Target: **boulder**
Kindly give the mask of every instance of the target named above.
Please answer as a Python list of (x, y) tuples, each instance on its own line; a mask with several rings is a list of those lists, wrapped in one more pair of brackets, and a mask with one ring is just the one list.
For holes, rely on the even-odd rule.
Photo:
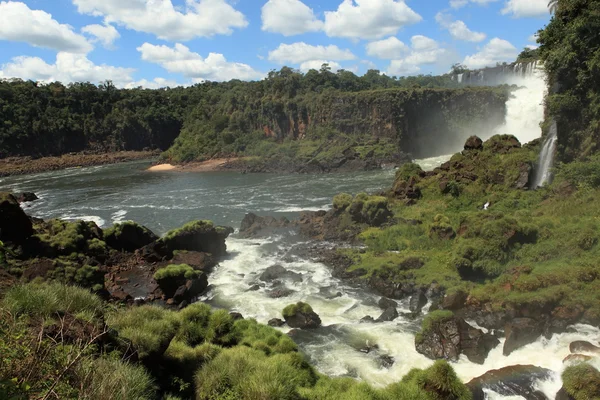
[(239, 235), (244, 238), (259, 237), (265, 235), (269, 235), (274, 229), (287, 227), (290, 225), (290, 221), (284, 217), (277, 219), (270, 216), (262, 217), (252, 213), (247, 213), (241, 223)]
[(460, 309), (464, 307), (468, 296), (464, 291), (459, 290), (451, 293), (446, 294), (442, 300), (440, 305), (442, 309), (455, 311)]
[(394, 364), (395, 363), (395, 359), (392, 357), (388, 355), (382, 355), (378, 357), (378, 359), (379, 365), (383, 368), (387, 369), (391, 368)]
[(260, 275), (259, 280), (266, 282), (270, 282), (277, 279), (286, 279), (290, 280), (294, 282), (302, 282), (302, 276), (301, 274), (286, 270), (283, 266), (277, 264), (269, 267)]
[(409, 304), (409, 308), (411, 312), (416, 314), (420, 313), (425, 305), (427, 304), (428, 300), (425, 294), (422, 290), (420, 290), (410, 298)]
[(276, 299), (279, 298), (288, 297), (292, 295), (295, 291), (285, 287), (280, 287), (278, 288), (271, 290), (273, 291), (268, 292), (269, 297)]
[(518, 177), (516, 182), (515, 183), (515, 188), (518, 189), (527, 189), (529, 188), (530, 178), (533, 168), (530, 163), (523, 163), (519, 168), (519, 177)]
[(437, 312), (428, 315), (423, 324), (423, 331), (415, 338), (416, 350), (431, 359), (447, 359), (453, 361), (458, 361), (460, 354), (465, 354), (471, 362), (483, 364), (490, 351), (499, 344), (499, 340), (491, 335), (487, 334), (482, 331), (471, 326), (462, 319), (455, 316), (449, 312)]
[(394, 195), (397, 199), (404, 200), (411, 200), (415, 201), (422, 198), (422, 193), (419, 187), (417, 187), (418, 179), (414, 177), (412, 177), (407, 180), (400, 180), (395, 183), (393, 189)]
[(397, 307), (397, 303), (393, 300), (391, 300), (385, 297), (383, 297), (378, 301), (378, 305), (381, 309), (386, 310), (390, 308), (395, 308)]
[(568, 394), (568, 393), (564, 387), (562, 387), (557, 393), (555, 397), (555, 400), (575, 400), (572, 396)]
[(157, 240), (158, 236), (153, 233), (149, 229), (134, 222), (123, 222), (125, 223), (116, 224), (112, 227), (104, 231), (104, 239), (108, 246), (117, 250), (129, 252), (133, 252)]
[(0, 240), (11, 242), (22, 242), (33, 234), (33, 229), (32, 222), (22, 209), (13, 195), (8, 193), (0, 193)]
[(375, 321), (375, 319), (371, 316), (368, 315), (360, 319), (359, 323), (374, 323)]
[(375, 322), (389, 322), (395, 320), (399, 315), (397, 311), (396, 307), (388, 307), (379, 317)]
[(35, 193), (29, 192), (25, 192), (17, 194), (14, 195), (18, 202), (21, 203), (30, 202), (35, 201), (39, 199)]
[(506, 357), (513, 352), (523, 347), (536, 341), (543, 333), (543, 326), (532, 318), (516, 318), (506, 324), (505, 329), (506, 340), (504, 344), (503, 353)]
[(285, 325), (285, 321), (282, 320), (277, 318), (274, 318), (268, 321), (268, 325), (272, 327), (280, 327), (284, 325)]
[(492, 370), (487, 372), (483, 375), (470, 381), (467, 386), (471, 391), (473, 395), (473, 400), (483, 400), (487, 398), (483, 389), (491, 390), (503, 396), (520, 396), (529, 400), (549, 400), (546, 396), (535, 388), (538, 380), (543, 380), (547, 379), (551, 376), (552, 371), (539, 367), (531, 365), (517, 365), (496, 370)]
[(591, 361), (594, 357), (588, 355), (578, 354), (569, 354), (563, 361), (563, 363), (581, 363)]
[(474, 150), (478, 151), (483, 149), (483, 140), (476, 136), (472, 136), (467, 139), (467, 140), (464, 146), (464, 150)]
[(321, 326), (321, 318), (313, 310), (311, 306), (303, 302), (299, 302), (288, 306), (283, 310), (283, 316), (287, 325), (292, 328), (305, 329), (314, 329)]
[(233, 228), (227, 227), (216, 226), (210, 221), (193, 221), (178, 229), (172, 230), (156, 242), (164, 245), (159, 247), (167, 257), (172, 257), (174, 251), (179, 250), (185, 250), (209, 253), (216, 257), (223, 257), (226, 253), (226, 246), (225, 241), (228, 236), (234, 232)]
[(569, 347), (570, 351), (572, 354), (577, 353), (585, 353), (600, 354), (600, 347), (597, 346), (585, 341), (576, 341), (571, 343)]
[(238, 312), (230, 312), (229, 314), (233, 321), (243, 320), (244, 318), (242, 314)]

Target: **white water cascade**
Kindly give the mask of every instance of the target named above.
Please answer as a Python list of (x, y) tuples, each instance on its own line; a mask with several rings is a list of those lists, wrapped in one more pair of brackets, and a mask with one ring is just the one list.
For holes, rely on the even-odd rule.
[(538, 164), (533, 184), (533, 188), (541, 187), (550, 182), (551, 176), (551, 171), (554, 161), (554, 157), (558, 140), (557, 123), (554, 121), (551, 126), (548, 136), (545, 141), (541, 150)]

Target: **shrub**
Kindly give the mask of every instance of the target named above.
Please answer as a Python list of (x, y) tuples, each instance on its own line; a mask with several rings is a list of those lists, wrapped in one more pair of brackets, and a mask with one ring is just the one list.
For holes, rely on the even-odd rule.
[(190, 346), (194, 346), (204, 342), (206, 337), (210, 318), (212, 313), (212, 309), (209, 305), (202, 303), (195, 303), (179, 311), (177, 315), (179, 318), (180, 324), (175, 339), (184, 343)]
[(84, 252), (87, 248), (87, 241), (93, 238), (93, 234), (90, 225), (83, 221), (68, 222), (59, 220), (50, 220), (45, 225), (45, 232), (37, 235), (36, 236), (46, 249), (42, 249), (44, 253), (49, 253), (48, 256), (63, 255), (69, 255), (72, 253)]
[(85, 362), (80, 366), (78, 373), (81, 377), (82, 381), (80, 397), (78, 398), (89, 400), (145, 400), (153, 398), (156, 396), (154, 384), (152, 378), (142, 366), (129, 364), (118, 360), (112, 360), (105, 357)]
[(214, 225), (212, 221), (204, 220), (190, 222), (179, 228), (169, 231), (161, 240), (167, 243), (186, 233), (193, 233), (210, 229), (214, 228)]
[(399, 168), (396, 173), (395, 176), (396, 181), (407, 181), (413, 177), (419, 177), (423, 171), (419, 164), (413, 163), (406, 163)]
[(441, 400), (451, 399), (464, 400), (472, 400), (472, 394), (468, 388), (458, 378), (452, 367), (444, 360), (436, 361), (433, 366), (425, 370), (413, 370), (403, 378), (402, 383), (410, 385), (413, 384), (426, 393), (430, 399)]
[(333, 199), (333, 206), (335, 210), (342, 211), (346, 210), (351, 204), (353, 200), (353, 198), (350, 194), (344, 193), (343, 193), (336, 195)]
[(259, 324), (254, 320), (236, 320), (234, 328), (239, 337), (239, 345), (243, 345), (263, 352), (268, 355), (280, 353), (288, 353), (298, 351), (297, 346), (290, 337), (271, 327)]
[(229, 346), (236, 344), (238, 340), (238, 332), (234, 331), (234, 321), (228, 311), (224, 310), (218, 310), (213, 312), (209, 319), (206, 335), (206, 340), (218, 345)]
[(76, 315), (88, 320), (93, 318), (102, 314), (103, 308), (102, 300), (88, 290), (73, 286), (69, 286), (59, 283), (27, 283), (29, 284), (19, 285), (12, 288), (7, 292), (1, 304), (15, 315), (24, 314), (31, 316), (37, 316), (48, 317), (58, 313), (68, 313)]
[(196, 279), (201, 273), (200, 271), (196, 271), (190, 266), (186, 264), (182, 264), (180, 265), (170, 265), (166, 267), (160, 269), (154, 274), (154, 278), (157, 282), (169, 280), (187, 279)]
[(177, 331), (179, 322), (176, 313), (154, 306), (140, 306), (118, 311), (109, 315), (107, 321), (108, 325), (118, 331), (120, 337), (122, 337), (130, 341), (141, 359), (142, 358), (163, 354), (166, 350)]
[(313, 309), (312, 308), (309, 304), (302, 302), (297, 302), (299, 303), (289, 305), (284, 308), (282, 312), (282, 314), (284, 318), (288, 318), (292, 317), (297, 314), (300, 313), (308, 314), (313, 313)]
[(576, 400), (588, 400), (600, 398), (600, 372), (592, 366), (588, 364), (580, 364), (566, 368), (562, 375), (564, 389)]

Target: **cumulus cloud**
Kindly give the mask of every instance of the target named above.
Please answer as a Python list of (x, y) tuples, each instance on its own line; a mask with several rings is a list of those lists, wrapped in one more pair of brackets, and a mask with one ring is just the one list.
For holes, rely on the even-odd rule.
[(316, 18), (313, 10), (299, 0), (269, 0), (262, 8), (262, 30), (270, 32), (283, 34), (285, 36), (291, 36), (309, 32), (320, 31), (323, 27), (323, 22)]
[(157, 64), (172, 73), (180, 73), (189, 78), (199, 81), (207, 80), (214, 81), (225, 81), (233, 79), (247, 80), (260, 79), (265, 75), (255, 70), (251, 66), (242, 63), (228, 62), (223, 54), (215, 53), (210, 53), (205, 59), (199, 54), (191, 51), (188, 47), (178, 43), (171, 47), (164, 45), (153, 45), (149, 43), (145, 43), (136, 49), (141, 53), (142, 60)]
[(499, 0), (450, 0), (450, 6), (453, 8), (460, 8), (465, 6), (470, 3), (473, 3), (479, 5), (486, 5), (490, 3), (498, 1)]
[(114, 42), (121, 36), (115, 27), (111, 25), (107, 25), (91, 24), (93, 25), (88, 25), (82, 28), (81, 31), (94, 37), (93, 42), (100, 42), (104, 47), (109, 49), (113, 48)]
[(336, 11), (325, 12), (325, 25), (324, 30), (329, 37), (340, 37), (356, 39), (378, 39), (385, 36), (394, 35), (405, 26), (420, 22), (422, 17), (405, 4), (405, 0), (343, 0)]
[(248, 24), (246, 17), (224, 0), (186, 0), (183, 10), (174, 6), (171, 0), (72, 0), (80, 13), (104, 17), (105, 23), (115, 23), (137, 31), (154, 34), (161, 39), (177, 41), (189, 40), (199, 37), (209, 37), (220, 34), (230, 35), (235, 28), (245, 28)]
[(389, 60), (398, 59), (404, 56), (410, 49), (407, 45), (395, 37), (389, 37), (389, 38), (367, 44), (366, 48), (368, 56), (376, 57), (382, 59), (387, 59)]
[(514, 46), (508, 41), (498, 38), (493, 38), (490, 42), (483, 47), (480, 52), (466, 57), (463, 62), (466, 67), (474, 69), (487, 67), (488, 66), (494, 66), (497, 62), (512, 61), (517, 57), (519, 53), (515, 46)]
[(312, 60), (301, 63), (299, 69), (304, 72), (306, 72), (312, 69), (320, 70), (323, 64), (328, 64), (332, 71), (336, 72), (342, 69), (341, 65), (335, 61), (315, 60)]
[(321, 45), (316, 46), (307, 44), (303, 42), (299, 42), (291, 44), (282, 44), (276, 49), (269, 52), (268, 60), (281, 64), (289, 63), (294, 64), (304, 63), (308, 61), (321, 60), (342, 61), (355, 59), (356, 57), (349, 49), (344, 50), (334, 45), (325, 46)]
[(3, 1), (0, 4), (0, 40), (4, 40), (24, 42), (37, 47), (42, 47), (62, 51), (76, 53), (87, 53), (93, 49), (92, 45), (87, 41), (85, 37), (74, 32), (72, 27), (65, 24), (61, 24), (51, 17), (52, 15), (44, 11), (31, 9), (25, 4), (21, 2)]
[(440, 26), (448, 30), (451, 35), (454, 39), (465, 41), (475, 42), (479, 42), (484, 41), (486, 37), (485, 33), (471, 31), (463, 21), (459, 20), (453, 21), (450, 15), (439, 12), (436, 16), (436, 20)]
[(548, 15), (549, 11), (548, 4), (548, 0), (508, 0), (505, 7), (502, 11), (502, 14), (507, 14), (511, 15), (516, 18), (531, 17), (538, 17)]
[(191, 85), (191, 83), (187, 83), (183, 84), (173, 80), (169, 80), (161, 77), (157, 77), (152, 80), (143, 79), (141, 80), (129, 83), (123, 87), (129, 89), (136, 88), (140, 87), (149, 89), (172, 88), (182, 86), (186, 86), (186, 87)]
[(387, 73), (390, 75), (409, 75), (419, 73), (422, 65), (430, 65), (439, 63), (450, 55), (448, 51), (440, 46), (438, 42), (428, 37), (421, 35), (416, 35), (411, 38), (411, 43), (410, 52), (404, 57), (400, 59), (395, 59), (390, 62)]
[(65, 83), (76, 82), (90, 82), (96, 84), (108, 80), (112, 80), (118, 87), (123, 87), (132, 81), (132, 75), (136, 70), (131, 68), (116, 67), (103, 64), (101, 65), (96, 65), (83, 54), (59, 52), (56, 57), (56, 61), (53, 65), (47, 63), (39, 57), (22, 56), (13, 58), (11, 62), (2, 66), (0, 73), (0, 78), (20, 78), (26, 80), (32, 80), (42, 82), (50, 82), (57, 81)]

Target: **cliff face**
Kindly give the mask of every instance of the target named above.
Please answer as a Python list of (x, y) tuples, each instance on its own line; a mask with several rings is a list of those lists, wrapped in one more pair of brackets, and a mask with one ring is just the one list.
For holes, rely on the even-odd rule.
[(443, 154), (456, 150), (470, 135), (486, 136), (504, 122), (508, 92), (500, 89), (484, 88), (470, 88), (468, 89), (434, 89), (390, 90), (349, 93), (324, 94), (312, 100), (300, 104), (294, 103), (272, 108), (259, 107), (261, 113), (252, 124), (255, 128), (263, 131), (266, 135), (280, 140), (287, 139), (303, 139), (320, 128), (332, 129), (354, 138), (367, 140), (381, 138), (389, 139), (398, 144), (400, 150), (411, 153), (416, 157), (425, 157)]

